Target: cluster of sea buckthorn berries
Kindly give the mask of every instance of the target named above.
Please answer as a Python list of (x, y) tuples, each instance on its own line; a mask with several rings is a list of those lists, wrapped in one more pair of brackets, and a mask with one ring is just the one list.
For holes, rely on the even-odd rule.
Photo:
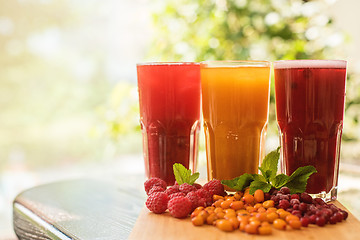
[[(303, 215), (294, 214), (284, 209), (284, 206), (277, 201), (272, 200), (270, 195), (266, 194), (261, 190), (256, 190), (253, 195), (250, 194), (248, 189), (243, 192), (238, 192), (225, 196), (213, 195), (213, 202), (212, 206), (206, 207), (198, 207), (192, 212), (191, 217), (193, 225), (198, 226), (206, 224), (215, 226), (221, 230), (226, 231), (233, 231), (238, 229), (249, 234), (253, 234), (268, 235), (272, 233), (272, 228), (282, 230), (286, 230), (287, 228), (298, 229), (305, 227), (310, 223), (303, 219)], [(283, 189), (285, 193), (288, 189)], [(342, 213), (343, 210), (337, 210)], [(326, 204), (325, 202), (322, 206)]]

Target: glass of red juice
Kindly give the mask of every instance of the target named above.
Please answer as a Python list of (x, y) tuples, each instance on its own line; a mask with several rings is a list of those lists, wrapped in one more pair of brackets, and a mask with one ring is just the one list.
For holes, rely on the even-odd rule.
[(165, 63), (151, 63), (137, 64), (138, 86), (140, 110), (140, 121), (143, 137), (143, 149), (145, 164), (145, 173), (148, 178), (157, 177), (165, 180), (168, 185), (174, 185), (175, 179), (173, 172), (173, 163), (180, 163), (194, 172), (195, 171), (198, 152), (198, 136), (200, 128), (200, 64), (188, 62), (173, 62)]
[(310, 165), (314, 166), (318, 172), (310, 176), (307, 186), (306, 191), (327, 201), (334, 200), (337, 198), (337, 192), (341, 138), (343, 125), (345, 94), (346, 70), (346, 61), (340, 60), (286, 60), (274, 62), (276, 113), (280, 137), (281, 151), (281, 168), (283, 173), (289, 175), (299, 167)]

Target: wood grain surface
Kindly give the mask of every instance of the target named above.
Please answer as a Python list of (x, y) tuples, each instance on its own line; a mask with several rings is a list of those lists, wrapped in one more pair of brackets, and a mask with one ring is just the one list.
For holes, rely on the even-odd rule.
[[(214, 239), (229, 240), (241, 239), (244, 240), (264, 239), (269, 240), (283, 240), (287, 239), (296, 240), (353, 240), (360, 239), (360, 223), (350, 212), (347, 220), (335, 225), (325, 225), (325, 227), (320, 227), (313, 225), (309, 225), (309, 227), (298, 230), (288, 229), (284, 231), (273, 229), (273, 234), (268, 236), (249, 235), (238, 230), (229, 233), (221, 231), (215, 227), (207, 225), (196, 227), (192, 225), (190, 218), (184, 219), (178, 219), (171, 217), (169, 213), (167, 212), (163, 214), (156, 214), (149, 212), (145, 206), (141, 212), (130, 235), (129, 239), (135, 240), (146, 239), (150, 240), (161, 239), (179, 239), (196, 240), (205, 239), (210, 240)], [(346, 208), (336, 201), (335, 204), (343, 209)]]
[(134, 187), (130, 183), (135, 181), (129, 178), (123, 181), (113, 182), (109, 182), (90, 179), (83, 179), (58, 182), (39, 186), (25, 191), (17, 196), (14, 202), (13, 211), (13, 222), (15, 233), (21, 240), (50, 239), (65, 239), (102, 240), (127, 239), (131, 231), (145, 201), (142, 188), (140, 189)]

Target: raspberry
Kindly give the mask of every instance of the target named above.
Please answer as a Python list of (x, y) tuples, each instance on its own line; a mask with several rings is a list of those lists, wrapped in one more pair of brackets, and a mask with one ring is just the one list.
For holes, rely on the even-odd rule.
[(163, 188), (164, 189), (166, 189), (167, 185), (165, 181), (159, 178), (151, 178), (147, 180), (144, 183), (144, 187), (147, 194), (148, 194), (148, 193), (154, 185), (155, 186), (159, 186)]
[(165, 212), (167, 208), (168, 200), (168, 196), (166, 193), (162, 192), (154, 192), (154, 193), (150, 195), (146, 201), (146, 205), (149, 210), (157, 214), (159, 214)]
[[(212, 195), (206, 190), (202, 188), (202, 189), (197, 190), (196, 193), (199, 197), (201, 201), (200, 203), (199, 201), (199, 205), (204, 206), (205, 208), (204, 203), (206, 206), (210, 206), (212, 203)], [(202, 199), (204, 200), (201, 200)]]
[(201, 189), (202, 187), (200, 184), (196, 183), (195, 183), (192, 185), (198, 189)]
[(215, 179), (214, 179), (210, 181), (203, 186), (203, 189), (207, 190), (211, 195), (217, 195), (224, 196), (224, 187), (219, 180)]
[(190, 192), (186, 195), (186, 199), (187, 198), (191, 201), (192, 205), (192, 210), (193, 210), (199, 206), (199, 201), (200, 199), (196, 192)]
[(196, 189), (197, 188), (187, 183), (183, 183), (185, 184), (181, 184), (179, 188), (180, 191), (186, 194), (190, 192), (198, 190)]
[(192, 209), (192, 204), (190, 200), (188, 198), (184, 197), (174, 197), (176, 198), (172, 198), (168, 203), (168, 208), (170, 213), (173, 217), (180, 218), (184, 218), (188, 216)]
[(169, 196), (170, 195), (174, 193), (176, 193), (180, 191), (179, 189), (179, 185), (175, 185), (171, 186), (165, 190), (165, 194), (166, 192)]
[(169, 195), (169, 200), (175, 197), (185, 197), (186, 196), (185, 193), (179, 192), (175, 193)]
[(164, 192), (165, 189), (159, 186), (153, 186), (149, 191), (148, 193), (149, 197), (152, 193), (157, 192)]

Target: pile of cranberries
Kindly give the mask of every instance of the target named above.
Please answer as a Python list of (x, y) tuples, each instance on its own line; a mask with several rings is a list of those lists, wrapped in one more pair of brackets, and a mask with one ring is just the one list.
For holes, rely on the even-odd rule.
[(273, 189), (270, 192), (265, 194), (265, 200), (273, 200), (276, 208), (281, 208), (300, 218), (301, 223), (305, 228), (309, 224), (315, 224), (319, 226), (323, 226), (326, 224), (335, 224), (342, 221), (347, 219), (348, 213), (333, 204), (328, 204), (320, 198), (312, 198), (308, 193), (304, 192), (300, 194), (290, 194), (290, 189), (287, 187), (283, 187), (279, 190)]

